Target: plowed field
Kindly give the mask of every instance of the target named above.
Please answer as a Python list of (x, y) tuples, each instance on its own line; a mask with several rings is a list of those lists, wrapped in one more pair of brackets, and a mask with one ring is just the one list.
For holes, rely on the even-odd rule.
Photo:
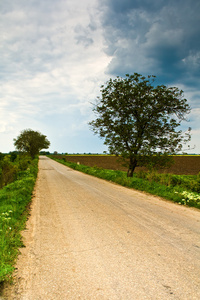
[[(123, 164), (119, 159), (118, 157), (106, 155), (69, 155), (65, 156), (63, 155), (59, 155), (56, 157), (61, 158), (65, 157), (67, 161), (74, 162), (94, 167), (94, 166), (99, 167), (101, 167), (107, 169), (118, 170), (127, 171), (127, 167), (123, 166)], [(199, 173), (200, 171), (200, 157), (199, 155), (195, 155), (193, 156), (174, 156), (174, 164), (169, 168), (164, 171), (166, 173), (170, 173), (182, 175), (195, 175)], [(135, 171), (137, 172), (137, 171), (141, 170), (141, 167), (137, 167)], [(160, 172), (164, 172), (162, 171), (160, 170)]]

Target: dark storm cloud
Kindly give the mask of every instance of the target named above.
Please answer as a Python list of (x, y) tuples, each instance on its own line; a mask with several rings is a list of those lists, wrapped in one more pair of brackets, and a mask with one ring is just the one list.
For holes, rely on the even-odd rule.
[(159, 76), (164, 83), (171, 82), (176, 82), (184, 84), (189, 84), (194, 86), (199, 85), (200, 65), (200, 0), (180, 0), (176, 1), (166, 0), (154, 0), (150, 1), (146, 0), (110, 0), (104, 2), (104, 12), (102, 22), (104, 28), (105, 46), (104, 51), (113, 58), (107, 69), (108, 73), (114, 75), (123, 75), (128, 72), (129, 73), (138, 72), (144, 74), (153, 74)]

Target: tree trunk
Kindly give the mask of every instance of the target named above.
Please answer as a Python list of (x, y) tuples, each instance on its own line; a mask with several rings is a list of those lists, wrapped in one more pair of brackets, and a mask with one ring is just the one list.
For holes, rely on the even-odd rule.
[(137, 162), (136, 158), (130, 157), (129, 166), (127, 173), (127, 177), (133, 177), (133, 175), (136, 165), (137, 167)]

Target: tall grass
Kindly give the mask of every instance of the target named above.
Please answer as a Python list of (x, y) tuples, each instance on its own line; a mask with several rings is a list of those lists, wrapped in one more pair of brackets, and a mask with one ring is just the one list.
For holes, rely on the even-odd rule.
[(137, 190), (148, 192), (148, 193), (162, 197), (162, 198), (176, 202), (181, 205), (185, 205), (200, 208), (200, 175), (188, 175), (160, 174), (156, 172), (143, 172), (135, 173), (132, 178), (128, 177), (127, 176), (126, 172), (120, 171), (110, 170), (94, 167), (90, 167), (83, 165), (66, 161), (64, 157), (64, 159), (57, 159), (52, 156), (49, 156), (53, 159), (73, 169), (95, 176), (106, 180), (111, 181), (126, 187), (133, 188)]
[(8, 184), (1, 189), (0, 190), (0, 283), (11, 278), (12, 273), (14, 269), (14, 264), (16, 259), (19, 252), (18, 248), (23, 246), (21, 238), (20, 231), (24, 228), (25, 224), (28, 214), (28, 204), (30, 203), (35, 182), (37, 176), (38, 166), (38, 158), (32, 160), (25, 158), (21, 158), (18, 163), (24, 166), (19, 168), (14, 182)]

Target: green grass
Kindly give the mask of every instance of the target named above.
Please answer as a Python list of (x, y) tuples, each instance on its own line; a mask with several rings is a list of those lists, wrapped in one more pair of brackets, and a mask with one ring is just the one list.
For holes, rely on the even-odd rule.
[(127, 176), (126, 172), (120, 171), (109, 170), (95, 167), (90, 167), (83, 165), (67, 161), (64, 159), (57, 159), (52, 156), (49, 157), (71, 168), (85, 173), (91, 175), (110, 181), (114, 182), (123, 186), (150, 193), (171, 201), (176, 202), (181, 205), (185, 205), (198, 208), (200, 209), (200, 175), (183, 175), (163, 174), (159, 174), (155, 172), (145, 172), (135, 173), (132, 178), (128, 177)]
[(0, 259), (0, 283), (7, 280), (11, 278), (14, 267), (15, 262), (19, 252), (18, 248), (23, 246), (20, 231), (24, 229), (28, 214), (28, 206), (31, 200), (34, 186), (37, 175), (38, 167), (38, 159), (34, 159), (34, 160), (30, 162), (27, 169), (18, 173), (17, 180), (5, 186), (4, 188), (0, 189)]

